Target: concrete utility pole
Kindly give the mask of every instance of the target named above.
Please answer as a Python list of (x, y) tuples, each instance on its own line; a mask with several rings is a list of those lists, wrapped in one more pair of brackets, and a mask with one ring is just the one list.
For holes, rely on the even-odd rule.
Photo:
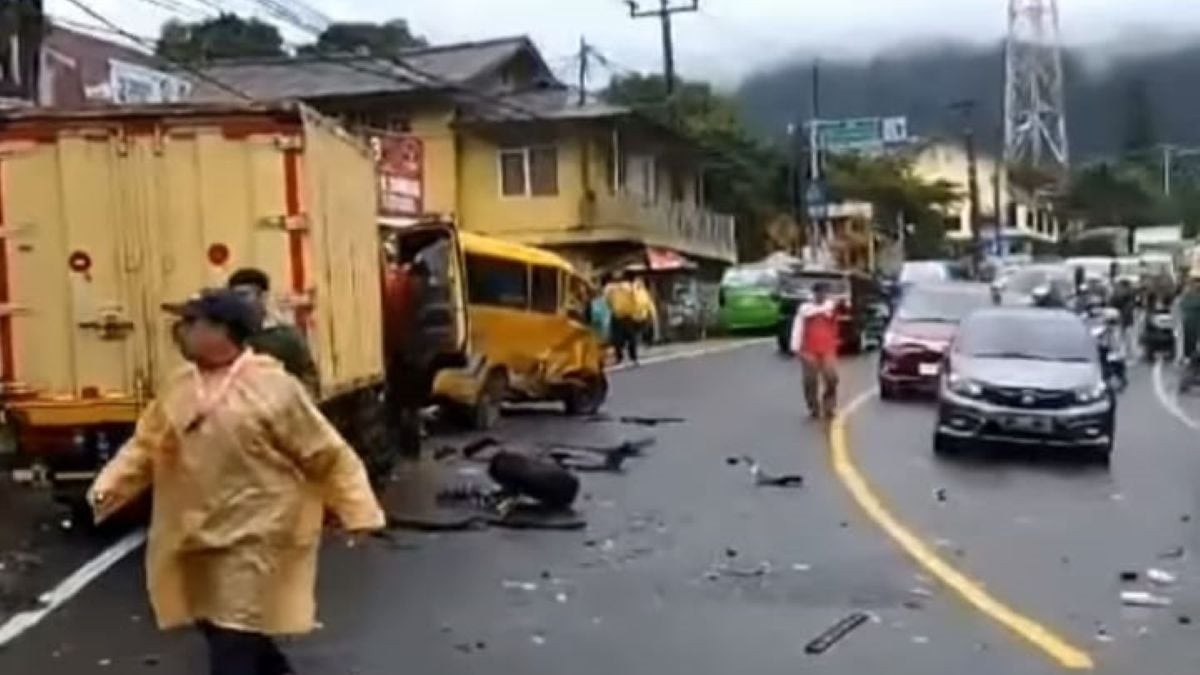
[(676, 13), (695, 12), (699, 10), (699, 0), (692, 0), (690, 4), (674, 6), (670, 4), (670, 0), (659, 0), (659, 8), (651, 10), (641, 10), (635, 0), (627, 0), (631, 18), (640, 18), (657, 17), (661, 21), (665, 84), (668, 97), (674, 93), (675, 81), (675, 69), (671, 15)]
[[(952, 108), (962, 113), (964, 120), (964, 141), (968, 165), (969, 225), (971, 233), (972, 250), (971, 255), (973, 275), (978, 275), (981, 269), (982, 251), (980, 245), (980, 201), (978, 179), (977, 157), (975, 143), (975, 133), (973, 127), (973, 115), (976, 102), (972, 100), (966, 100), (952, 104)], [(1001, 246), (1001, 241), (997, 240), (997, 246)]]

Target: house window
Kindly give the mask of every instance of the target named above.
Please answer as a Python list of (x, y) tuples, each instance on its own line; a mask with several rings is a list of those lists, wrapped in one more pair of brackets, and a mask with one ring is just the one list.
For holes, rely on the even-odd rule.
[(502, 149), (499, 154), (501, 181), (501, 191), (503, 196), (554, 196), (558, 194), (558, 163), (557, 148), (553, 146), (534, 146), (530, 147)]
[(498, 258), (468, 254), (466, 258), (468, 295), (469, 304), (511, 308), (516, 309), (525, 309), (528, 304), (528, 286), (527, 267), (523, 264)]
[(531, 270), (531, 283), (530, 304), (532, 311), (548, 314), (556, 314), (558, 310), (558, 270), (550, 267), (533, 266)]

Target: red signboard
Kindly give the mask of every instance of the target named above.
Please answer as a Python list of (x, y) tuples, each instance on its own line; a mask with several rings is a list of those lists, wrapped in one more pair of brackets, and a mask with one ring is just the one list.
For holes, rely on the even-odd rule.
[(380, 186), (380, 214), (391, 216), (416, 216), (422, 214), (424, 209), (424, 198), (423, 183), (424, 173), (423, 160), (424, 156), (422, 140), (411, 136), (396, 135), (374, 137), (373, 144), (377, 157)]

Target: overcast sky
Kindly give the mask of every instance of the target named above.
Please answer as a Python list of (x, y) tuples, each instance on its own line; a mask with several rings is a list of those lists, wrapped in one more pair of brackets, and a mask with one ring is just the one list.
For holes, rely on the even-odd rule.
[[(674, 15), (678, 68), (684, 75), (715, 79), (729, 86), (751, 71), (797, 53), (863, 54), (898, 43), (906, 43), (933, 36), (977, 40), (997, 39), (1005, 30), (1007, 0), (701, 0), (701, 12)], [(407, 18), (415, 31), (438, 43), (527, 33), (537, 42), (551, 64), (565, 77), (571, 66), (569, 62), (582, 34), (618, 66), (642, 70), (661, 68), (660, 30), (654, 19), (631, 20), (622, 0), (313, 0), (303, 0), (335, 20), (384, 20), (396, 17)], [(1148, 44), (1145, 34), (1200, 34), (1200, 0), (1059, 0), (1064, 39), (1072, 43), (1104, 41), (1133, 32)], [(157, 35), (158, 26), (173, 13), (155, 5), (199, 7), (215, 4), (241, 11), (256, 6), (251, 0), (80, 0), (127, 28), (143, 35)], [(48, 13), (95, 24), (67, 0), (45, 0)], [(287, 38), (302, 42), (307, 36), (291, 30)], [(642, 0), (641, 5), (657, 6), (657, 0)], [(678, 5), (689, 0), (671, 0)]]

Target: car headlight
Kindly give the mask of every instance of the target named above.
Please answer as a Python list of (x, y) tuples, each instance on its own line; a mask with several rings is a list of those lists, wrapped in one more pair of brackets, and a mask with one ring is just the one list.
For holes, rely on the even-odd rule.
[(1107, 394), (1108, 388), (1105, 383), (1101, 382), (1089, 386), (1080, 388), (1075, 391), (1076, 400), (1080, 403), (1092, 403), (1102, 400)]
[(950, 373), (946, 380), (949, 390), (959, 395), (971, 398), (977, 398), (983, 395), (983, 388), (978, 382), (962, 376), (956, 373)]

